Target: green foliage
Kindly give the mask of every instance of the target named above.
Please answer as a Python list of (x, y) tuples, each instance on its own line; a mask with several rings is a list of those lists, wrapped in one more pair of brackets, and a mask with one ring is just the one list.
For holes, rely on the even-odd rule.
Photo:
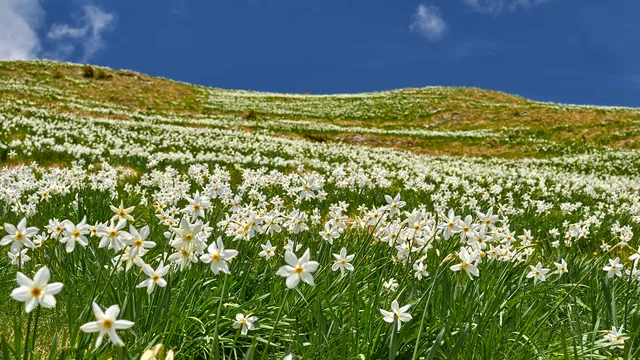
[(96, 79), (101, 80), (107, 80), (113, 78), (113, 75), (104, 71), (105, 70), (99, 69), (96, 74)]
[(93, 67), (88, 65), (84, 65), (82, 68), (82, 76), (86, 78), (93, 78), (94, 76), (94, 71)]
[(56, 79), (60, 79), (64, 77), (64, 74), (58, 68), (51, 73), (52, 78)]

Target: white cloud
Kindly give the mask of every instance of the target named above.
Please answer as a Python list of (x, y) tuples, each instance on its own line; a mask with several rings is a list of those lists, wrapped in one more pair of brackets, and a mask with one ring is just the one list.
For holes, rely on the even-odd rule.
[(68, 25), (64, 24), (54, 24), (48, 33), (46, 38), (53, 40), (57, 40), (62, 39), (67, 37), (72, 38), (80, 38), (86, 35), (87, 31), (87, 28), (74, 28)]
[(79, 45), (83, 48), (82, 61), (85, 62), (106, 46), (103, 37), (105, 32), (113, 29), (116, 19), (115, 14), (106, 12), (95, 6), (87, 5), (83, 7), (83, 15), (78, 20), (75, 26), (64, 24), (54, 24), (47, 34), (46, 39), (41, 39), (38, 34), (38, 29), (42, 28), (45, 12), (40, 4), (40, 0), (0, 0), (0, 60), (25, 60), (46, 57), (58, 59), (69, 59)]
[(478, 12), (487, 13), (491, 13), (498, 14), (506, 8), (512, 11), (520, 7), (524, 8), (528, 8), (545, 3), (552, 0), (461, 0), (466, 4), (474, 11)]
[(79, 20), (76, 27), (65, 24), (54, 24), (51, 28), (47, 35), (48, 39), (58, 42), (57, 54), (62, 46), (63, 53), (69, 54), (73, 52), (75, 48), (75, 43), (80, 42), (83, 48), (82, 62), (85, 62), (106, 46), (103, 37), (104, 32), (112, 30), (115, 24), (116, 18), (115, 14), (106, 12), (95, 6), (87, 5), (83, 7), (84, 13), (83, 17)]
[(442, 16), (440, 11), (437, 7), (420, 4), (417, 9), (415, 14), (413, 16), (412, 22), (409, 30), (418, 32), (421, 35), (432, 41), (435, 41), (441, 39), (447, 29), (447, 25)]
[(41, 45), (36, 30), (41, 24), (44, 16), (44, 12), (40, 5), (38, 0), (0, 0), (0, 60), (12, 60), (31, 59), (36, 58), (41, 49)]

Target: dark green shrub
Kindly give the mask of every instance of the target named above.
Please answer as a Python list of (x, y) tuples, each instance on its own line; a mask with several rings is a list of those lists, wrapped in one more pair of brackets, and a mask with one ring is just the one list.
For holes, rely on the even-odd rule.
[(114, 76), (102, 70), (98, 70), (96, 74), (96, 79), (101, 80), (105, 80), (110, 79)]
[(84, 65), (82, 68), (82, 73), (83, 77), (88, 78), (93, 78), (94, 76), (94, 68), (88, 65)]
[(254, 110), (250, 110), (243, 113), (242, 118), (246, 120), (253, 120), (257, 119), (257, 114)]
[(64, 75), (59, 69), (55, 69), (51, 74), (54, 79), (60, 79), (64, 77)]

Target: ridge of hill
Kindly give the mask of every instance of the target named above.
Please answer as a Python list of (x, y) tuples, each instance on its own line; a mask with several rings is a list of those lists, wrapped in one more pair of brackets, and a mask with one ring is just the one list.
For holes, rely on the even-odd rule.
[(436, 155), (501, 157), (506, 158), (546, 157), (587, 152), (600, 149), (638, 149), (640, 142), (640, 109), (633, 108), (569, 105), (540, 102), (500, 92), (471, 88), (441, 87), (412, 88), (368, 93), (326, 95), (286, 94), (212, 88), (148, 76), (128, 70), (116, 70), (93, 66), (94, 77), (84, 77), (82, 65), (49, 61), (0, 61), (0, 103), (6, 115), (25, 113), (24, 107), (12, 107), (16, 102), (56, 113), (99, 118), (130, 120), (149, 120), (199, 127), (223, 127), (253, 131), (267, 131), (272, 134), (321, 142), (343, 142), (376, 147), (388, 147)]

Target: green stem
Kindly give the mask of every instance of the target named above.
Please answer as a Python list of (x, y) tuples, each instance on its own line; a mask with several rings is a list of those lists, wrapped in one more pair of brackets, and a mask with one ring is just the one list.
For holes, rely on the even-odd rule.
[(214, 360), (220, 360), (219, 337), (218, 331), (219, 327), (219, 323), (224, 296), (225, 291), (226, 287), (227, 277), (225, 274), (221, 292), (220, 297), (219, 306), (217, 312), (215, 328), (214, 335)]
[(30, 351), (33, 352), (34, 348), (35, 350), (35, 346), (37, 335), (37, 333), (39, 321), (41, 306), (38, 306), (36, 313), (35, 321), (32, 338)]
[(27, 360), (28, 359), (29, 351), (29, 345), (28, 347), (31, 328), (31, 324), (33, 316), (33, 311), (29, 313), (29, 316), (27, 326), (27, 332), (24, 344), (23, 360)]
[(396, 346), (398, 331), (398, 327), (397, 327), (399, 319), (398, 321), (397, 317), (393, 323), (393, 328), (389, 352), (389, 360), (394, 360), (396, 356)]
[(273, 327), (270, 333), (262, 358), (267, 358), (268, 351), (274, 334), (286, 302), (288, 292), (289, 291), (285, 290), (285, 294), (284, 296), (279, 310)]

